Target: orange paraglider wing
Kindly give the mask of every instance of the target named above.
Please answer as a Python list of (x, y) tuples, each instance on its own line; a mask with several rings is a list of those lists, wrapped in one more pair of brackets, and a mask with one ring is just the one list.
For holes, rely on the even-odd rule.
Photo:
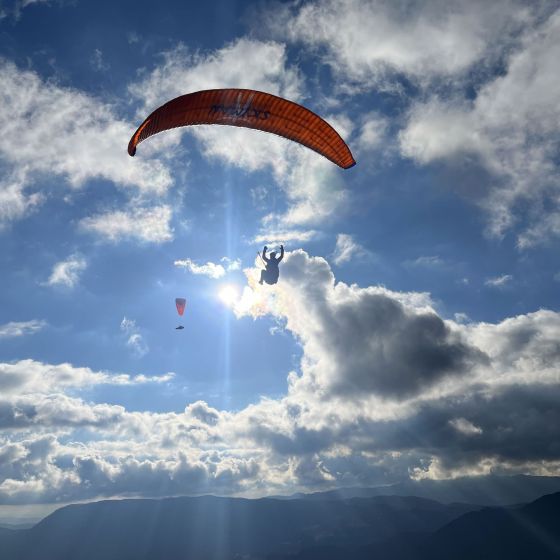
[(192, 93), (175, 98), (155, 110), (140, 126), (131, 138), (128, 147), (129, 155), (134, 156), (138, 144), (147, 138), (162, 131), (183, 126), (205, 124), (216, 124), (250, 128), (273, 133), (302, 144), (317, 152), (346, 170), (356, 163), (347, 145), (333, 127), (313, 112), (298, 104), (271, 94), (247, 89), (215, 89)]
[(184, 312), (186, 304), (186, 299), (184, 298), (176, 298), (175, 302), (178, 314), (181, 316), (185, 313)]

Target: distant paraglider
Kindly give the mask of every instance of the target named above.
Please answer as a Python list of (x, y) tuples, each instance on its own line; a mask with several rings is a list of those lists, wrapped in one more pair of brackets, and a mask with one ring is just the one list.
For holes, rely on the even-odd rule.
[[(183, 316), (186, 305), (186, 299), (184, 298), (176, 298), (175, 301), (176, 306), (179, 316)], [(180, 330), (184, 329), (184, 326), (180, 325), (176, 328), (176, 330)]]
[(315, 113), (296, 103), (268, 93), (247, 89), (239, 89), (232, 88), (200, 91), (178, 97), (164, 104), (149, 115), (130, 139), (128, 150), (129, 156), (134, 156), (138, 144), (154, 134), (177, 127), (205, 124), (213, 124), (235, 126), (255, 129), (276, 134), (304, 145), (325, 157), (344, 169), (352, 167), (356, 163), (348, 146), (333, 127)]
[(186, 305), (186, 299), (184, 298), (176, 298), (175, 301), (178, 314), (181, 316), (185, 313), (184, 312)]

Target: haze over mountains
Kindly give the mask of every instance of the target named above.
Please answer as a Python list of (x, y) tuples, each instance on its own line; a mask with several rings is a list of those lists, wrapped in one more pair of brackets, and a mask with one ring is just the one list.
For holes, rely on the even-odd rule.
[[(479, 504), (457, 503), (442, 504), (434, 500), (411, 496), (348, 497), (352, 492), (364, 494), (377, 489), (348, 489), (344, 491), (320, 493), (287, 499), (267, 498), (254, 500), (208, 496), (147, 500), (143, 499), (111, 500), (63, 507), (47, 517), (31, 529), (0, 530), (1, 557), (11, 560), (145, 560), (157, 558), (211, 560), (311, 560), (383, 558), (389, 560), (486, 558), (499, 559), (560, 558), (560, 492), (544, 496), (527, 504), (488, 508)], [(517, 487), (555, 484), (556, 479), (528, 480), (517, 479)], [(463, 480), (455, 489), (466, 487)], [(447, 491), (454, 486), (449, 481)], [(486, 481), (488, 489), (492, 481)]]
[(285, 497), (278, 497), (285, 499), (301, 498), (312, 499), (316, 498), (323, 499), (330, 497), (334, 499), (381, 496), (415, 496), (435, 500), (443, 503), (462, 502), (487, 506), (500, 506), (531, 502), (546, 494), (560, 492), (560, 477), (543, 477), (523, 475), (509, 476), (490, 475), (479, 477), (467, 477), (448, 480), (436, 480), (426, 479), (409, 481), (392, 485), (369, 488), (343, 488), (330, 491), (307, 494), (300, 493)]

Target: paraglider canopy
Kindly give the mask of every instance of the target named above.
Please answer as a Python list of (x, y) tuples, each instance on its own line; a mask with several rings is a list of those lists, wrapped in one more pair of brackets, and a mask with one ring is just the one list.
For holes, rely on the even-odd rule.
[(175, 301), (178, 314), (181, 316), (185, 313), (184, 312), (186, 304), (186, 299), (184, 298), (176, 298)]
[(250, 128), (277, 134), (306, 146), (322, 155), (344, 169), (350, 168), (356, 163), (347, 145), (334, 128), (323, 119), (308, 109), (296, 103), (271, 94), (254, 90), (229, 88), (200, 91), (178, 97), (164, 104), (147, 117), (131, 138), (128, 147), (129, 156), (134, 156), (138, 144), (149, 137), (162, 131), (183, 126), (205, 124), (216, 124)]

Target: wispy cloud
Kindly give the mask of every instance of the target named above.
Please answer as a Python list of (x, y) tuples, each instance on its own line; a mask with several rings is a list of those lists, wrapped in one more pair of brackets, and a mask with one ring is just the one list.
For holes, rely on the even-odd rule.
[(136, 324), (135, 320), (130, 319), (126, 317), (123, 317), (120, 326), (121, 331), (127, 336), (126, 344), (133, 352), (138, 357), (142, 357), (148, 353), (149, 348)]
[(132, 375), (121, 373), (116, 374), (102, 371), (95, 371), (86, 367), (78, 367), (68, 363), (56, 364), (49, 364), (29, 359), (9, 363), (0, 363), (0, 387), (4, 396), (8, 393), (23, 395), (34, 393), (42, 393), (46, 394), (63, 391), (71, 388), (75, 389), (88, 388), (98, 385), (136, 385), (150, 383), (164, 383), (173, 379), (174, 373), (169, 373), (158, 376)]
[(341, 233), (337, 235), (335, 248), (332, 256), (334, 264), (340, 265), (348, 262), (353, 259), (370, 255), (371, 253), (354, 240), (354, 238), (350, 235)]
[(43, 320), (30, 320), (32, 321), (20, 322), (10, 322), (0, 326), (0, 338), (6, 338), (24, 336), (36, 333), (44, 328), (47, 323)]
[(45, 198), (40, 192), (29, 192), (26, 188), (25, 173), (17, 173), (12, 176), (5, 177), (0, 180), (0, 230), (6, 227), (11, 223), (28, 216), (44, 202)]
[(136, 44), (140, 42), (140, 38), (139, 34), (133, 31), (127, 33), (126, 38), (127, 36), (127, 40), (130, 45)]
[(451, 420), (450, 419), (449, 424), (459, 432), (465, 435), (470, 436), (482, 434), (482, 429), (476, 426), (468, 420), (464, 418), (455, 418)]
[(436, 255), (432, 256), (421, 256), (413, 260), (408, 260), (404, 262), (405, 265), (411, 267), (436, 268), (443, 266), (445, 264), (442, 258)]
[(513, 276), (508, 274), (503, 275), (486, 279), (484, 283), (486, 286), (500, 288), (505, 286), (513, 281)]
[(133, 207), (128, 210), (118, 210), (82, 219), (79, 226), (85, 231), (94, 233), (104, 240), (115, 242), (125, 239), (136, 240), (145, 243), (154, 243), (159, 244), (173, 240), (173, 231), (170, 224), (172, 216), (172, 211), (170, 205), (162, 205), (153, 207)]
[(29, 6), (40, 3), (47, 5), (61, 4), (65, 0), (15, 0), (10, 7), (9, 10), (5, 10), (0, 7), (0, 20), (11, 15), (17, 20), (21, 18), (23, 10)]
[(92, 67), (95, 71), (101, 72), (105, 72), (109, 70), (110, 66), (104, 59), (103, 52), (99, 48), (95, 48), (90, 58), (90, 63)]
[(87, 262), (85, 258), (77, 254), (75, 254), (63, 261), (56, 263), (53, 267), (51, 274), (45, 284), (51, 286), (61, 286), (72, 289), (79, 283), (80, 275), (87, 267)]

